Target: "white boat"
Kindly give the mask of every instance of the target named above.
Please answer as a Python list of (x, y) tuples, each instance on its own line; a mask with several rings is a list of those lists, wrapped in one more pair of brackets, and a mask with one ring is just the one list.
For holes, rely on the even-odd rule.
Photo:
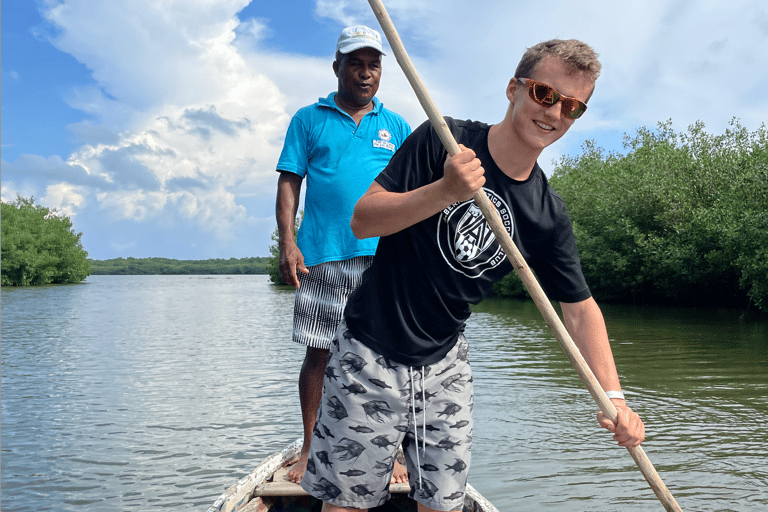
[[(292, 463), (298, 459), (303, 440), (299, 439), (280, 451), (267, 458), (252, 472), (223, 493), (206, 512), (288, 512), (311, 512), (320, 511), (321, 505), (319, 501), (311, 497), (298, 485), (286, 480), (285, 475)], [(386, 504), (370, 509), (370, 512), (391, 512), (416, 511), (416, 502), (408, 498), (409, 484), (391, 484), (390, 489), (392, 497)], [(462, 512), (499, 512), (497, 508), (476, 491), (471, 485), (467, 484)]]

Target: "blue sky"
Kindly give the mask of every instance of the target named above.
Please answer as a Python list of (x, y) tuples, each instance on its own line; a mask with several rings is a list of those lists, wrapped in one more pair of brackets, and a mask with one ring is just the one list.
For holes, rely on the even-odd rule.
[[(19, 194), (70, 216), (91, 258), (152, 257), (195, 259), (266, 256), (274, 229), (275, 166), (288, 122), (297, 109), (336, 89), (331, 65), (336, 40), (342, 27), (360, 23), (379, 28), (366, 0), (256, 0), (4, 0), (2, 8), (2, 199), (9, 202)], [(610, 151), (620, 151), (623, 135), (670, 119), (678, 132), (701, 120), (709, 133), (722, 133), (734, 117), (752, 131), (768, 120), (768, 8), (762, 0), (721, 2), (665, 1), (623, 2), (551, 0), (544, 14), (539, 3), (453, 0), (384, 1), (417, 68), (442, 114), (498, 123), (506, 108), (504, 89), (525, 47), (553, 37), (582, 39), (597, 49), (604, 67), (588, 112), (564, 138), (543, 153), (540, 163), (549, 171), (562, 155), (577, 156), (587, 138)], [(393, 57), (386, 57), (379, 98), (415, 126), (426, 119)]]

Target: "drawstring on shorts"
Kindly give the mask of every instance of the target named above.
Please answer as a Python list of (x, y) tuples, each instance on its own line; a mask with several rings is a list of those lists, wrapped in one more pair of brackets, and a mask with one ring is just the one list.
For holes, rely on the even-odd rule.
[[(409, 366), (411, 389), (412, 412), (413, 416), (414, 434), (414, 440), (416, 444), (416, 459), (418, 471), (418, 487), (421, 488), (422, 479), (421, 468), (419, 453), (418, 439), (417, 422), (415, 406), (415, 388), (413, 378), (413, 368)], [(424, 368), (422, 365), (421, 370), (421, 377), (422, 397), (423, 407), (422, 414), (423, 418), (422, 441), (422, 452), (426, 452), (426, 396), (425, 389)]]

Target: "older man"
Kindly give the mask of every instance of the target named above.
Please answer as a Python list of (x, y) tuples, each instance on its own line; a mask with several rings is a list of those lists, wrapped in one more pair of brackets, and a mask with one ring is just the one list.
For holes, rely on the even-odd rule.
[[(294, 309), (293, 340), (308, 347), (299, 377), (299, 392), (304, 428), (304, 447), (299, 461), (287, 476), (294, 482), (300, 482), (306, 467), (310, 441), (321, 396), (324, 375), (331, 339), (340, 321), (347, 298), (372, 260), (379, 239), (357, 240), (350, 228), (350, 220), (355, 204), (410, 133), (410, 128), (402, 117), (385, 108), (376, 97), (382, 72), (381, 58), (384, 54), (379, 33), (365, 26), (344, 28), (339, 38), (333, 68), (338, 80), (337, 91), (298, 111), (291, 121), (277, 168), (280, 173), (277, 192), (276, 213), (279, 233), (280, 271), (283, 280), (297, 289)], [(298, 245), (294, 240), (294, 229), (302, 181), (306, 176), (307, 182), (303, 221), (298, 234)], [(393, 482), (407, 481), (407, 474), (401, 467), (392, 478)]]

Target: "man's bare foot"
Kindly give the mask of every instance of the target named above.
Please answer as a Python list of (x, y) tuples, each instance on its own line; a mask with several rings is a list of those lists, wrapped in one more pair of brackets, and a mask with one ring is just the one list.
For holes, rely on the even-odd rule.
[[(308, 459), (308, 454), (302, 453), (299, 459), (286, 475), (286, 478), (293, 483), (300, 484), (301, 481), (306, 470)], [(392, 484), (408, 482), (408, 476), (407, 469), (398, 462), (396, 460), (391, 480)]]
[(299, 485), (307, 468), (308, 458), (308, 453), (302, 452), (300, 457), (298, 461), (289, 471), (286, 476), (287, 480), (288, 480)]
[(407, 469), (398, 462), (396, 460), (395, 463), (393, 473), (391, 479), (391, 484), (400, 483), (408, 483), (408, 476)]

